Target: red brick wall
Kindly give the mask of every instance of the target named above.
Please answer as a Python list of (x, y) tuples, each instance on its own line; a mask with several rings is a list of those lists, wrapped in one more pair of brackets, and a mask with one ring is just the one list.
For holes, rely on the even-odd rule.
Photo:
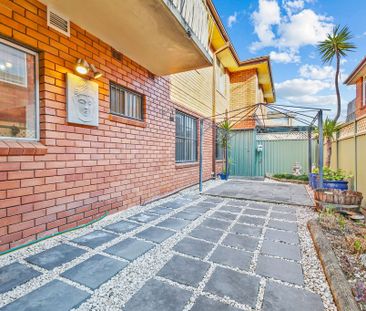
[(363, 87), (363, 80), (364, 79), (360, 78), (359, 79), (356, 83), (356, 118), (366, 115), (366, 106), (364, 105), (363, 104), (363, 96), (365, 96), (362, 89)]
[[(198, 182), (198, 164), (190, 165), (175, 165), (175, 122), (170, 121), (168, 112), (177, 107), (170, 99), (170, 87), (168, 78), (152, 77), (147, 70), (123, 55), (122, 62), (112, 58), (110, 46), (72, 23), (70, 38), (48, 28), (46, 20), (46, 9), (44, 5), (34, 0), (0, 0), (0, 34), (40, 51), (40, 111), (41, 143), (47, 147), (47, 154), (42, 156), (26, 155), (27, 151), (24, 147), (13, 143), (12, 155), (0, 156), (0, 251), (55, 232), (64, 230), (90, 221), (103, 215), (106, 211), (115, 212), (144, 202)], [(77, 58), (84, 58), (105, 74), (97, 81), (99, 85), (99, 127), (76, 126), (66, 122), (65, 84), (65, 72), (72, 72)], [(129, 124), (122, 118), (110, 118), (109, 109), (109, 81), (113, 81), (140, 93), (146, 95), (146, 124)], [(211, 176), (212, 164), (212, 131), (206, 131), (204, 145), (204, 180)]]

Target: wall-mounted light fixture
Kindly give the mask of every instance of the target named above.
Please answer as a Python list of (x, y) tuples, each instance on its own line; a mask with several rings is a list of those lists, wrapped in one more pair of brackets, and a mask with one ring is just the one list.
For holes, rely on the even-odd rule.
[(89, 64), (85, 59), (78, 59), (76, 63), (75, 68), (76, 72), (77, 72), (82, 75), (86, 75), (87, 74), (91, 71), (93, 75), (93, 78), (96, 79), (100, 78), (102, 75), (102, 73), (98, 71), (97, 70), (93, 64)]

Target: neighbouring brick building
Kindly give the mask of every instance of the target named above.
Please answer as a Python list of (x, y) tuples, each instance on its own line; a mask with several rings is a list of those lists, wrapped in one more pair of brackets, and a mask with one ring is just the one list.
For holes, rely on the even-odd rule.
[(358, 118), (362, 116), (366, 115), (366, 56), (357, 66), (346, 80), (345, 83), (347, 85), (355, 85), (356, 87), (355, 112), (355, 117)]
[[(163, 196), (198, 182), (199, 118), (205, 118), (203, 174), (205, 180), (211, 178), (214, 171), (220, 171), (220, 159), (216, 159), (214, 115), (261, 102), (272, 103), (275, 99), (268, 56), (241, 62), (235, 52), (211, 2), (207, 1), (201, 11), (205, 25), (189, 27), (188, 19), (169, 0), (121, 1), (120, 8), (109, 8), (100, 1), (90, 1), (87, 15), (80, 10), (86, 3), (82, 0), (68, 1), (0, 0), (0, 251), (43, 236), (68, 229), (100, 217), (107, 211), (113, 213)], [(90, 72), (81, 77), (98, 85), (97, 126), (82, 125), (68, 122), (66, 74), (75, 75), (75, 66), (79, 59)], [(88, 102), (83, 101), (79, 113), (89, 113)], [(243, 120), (242, 127), (251, 128), (255, 126), (252, 120)], [(115, 19), (117, 12), (123, 12), (123, 18)], [(137, 14), (142, 15), (137, 19), (128, 18)]]

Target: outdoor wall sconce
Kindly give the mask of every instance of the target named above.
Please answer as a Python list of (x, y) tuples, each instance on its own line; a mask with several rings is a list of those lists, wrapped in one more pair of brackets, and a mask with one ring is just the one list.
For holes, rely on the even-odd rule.
[(87, 74), (91, 71), (93, 74), (93, 78), (96, 79), (100, 78), (102, 75), (102, 73), (96, 70), (95, 66), (93, 64), (89, 64), (85, 59), (78, 59), (76, 63), (75, 68), (76, 72), (77, 72), (82, 75), (86, 75)]

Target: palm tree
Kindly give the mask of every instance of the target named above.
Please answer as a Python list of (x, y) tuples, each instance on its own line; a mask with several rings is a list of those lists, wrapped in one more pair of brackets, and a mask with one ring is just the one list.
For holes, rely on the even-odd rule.
[(328, 34), (326, 39), (318, 44), (318, 50), (321, 55), (321, 58), (324, 64), (331, 64), (334, 58), (336, 58), (336, 63), (335, 84), (337, 99), (337, 112), (334, 120), (336, 124), (340, 116), (341, 110), (341, 101), (339, 85), (340, 61), (342, 57), (346, 56), (348, 51), (349, 52), (356, 50), (356, 46), (350, 42), (353, 36), (347, 26), (340, 28), (340, 25), (338, 25), (333, 28), (333, 32)]
[[(339, 130), (340, 129), (340, 125), (334, 120), (332, 120), (328, 118), (325, 119), (323, 126), (323, 136), (325, 140), (327, 153), (325, 166), (329, 168), (331, 163), (332, 149), (332, 144), (334, 140), (334, 137)], [(315, 131), (316, 135), (318, 135), (319, 131), (318, 127)]]

